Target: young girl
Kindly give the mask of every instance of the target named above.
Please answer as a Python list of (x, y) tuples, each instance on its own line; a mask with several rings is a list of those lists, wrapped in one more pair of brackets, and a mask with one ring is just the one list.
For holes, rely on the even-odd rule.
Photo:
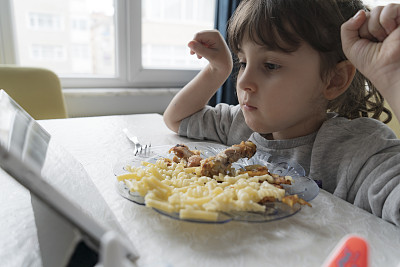
[(383, 95), (398, 119), (400, 115), (400, 5), (390, 5), (376, 8), (369, 13), (359, 0), (313, 0), (301, 1), (279, 0), (243, 0), (230, 21), (228, 31), (228, 41), (238, 65), (237, 82), (236, 88), (239, 105), (233, 107), (223, 103), (213, 107), (205, 105), (232, 72), (233, 61), (227, 45), (217, 31), (199, 32), (189, 44), (191, 53), (208, 60), (209, 64), (174, 97), (164, 114), (164, 121), (170, 129), (189, 138), (213, 140), (230, 145), (249, 139), (254, 142), (259, 150), (294, 160), (304, 167), (308, 176), (322, 182), (322, 188), (400, 227), (400, 142), (390, 128), (378, 120), (383, 112), (390, 121), (391, 113), (383, 107)]

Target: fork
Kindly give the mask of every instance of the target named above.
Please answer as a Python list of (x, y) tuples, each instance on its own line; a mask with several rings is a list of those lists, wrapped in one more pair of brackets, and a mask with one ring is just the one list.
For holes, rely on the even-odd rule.
[(141, 145), (137, 137), (132, 134), (127, 128), (124, 128), (123, 131), (128, 139), (135, 145), (134, 154), (135, 156), (139, 155), (141, 156), (145, 156), (150, 153), (150, 151), (151, 143), (147, 145)]
[(146, 157), (150, 155), (150, 153), (151, 143), (145, 145), (141, 145), (140, 149), (135, 153), (135, 156), (146, 156)]

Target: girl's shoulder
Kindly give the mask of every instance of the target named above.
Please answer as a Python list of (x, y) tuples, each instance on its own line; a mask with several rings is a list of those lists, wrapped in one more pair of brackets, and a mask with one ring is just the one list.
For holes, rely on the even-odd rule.
[(353, 136), (358, 138), (362, 138), (364, 136), (370, 136), (374, 134), (378, 134), (383, 137), (388, 138), (396, 138), (395, 134), (389, 126), (378, 120), (371, 118), (363, 117), (351, 120), (343, 117), (337, 116), (337, 114), (332, 114), (330, 113), (327, 120), (323, 124), (320, 129), (318, 134), (327, 134), (331, 135), (335, 132), (335, 135), (340, 135)]
[(225, 103), (220, 103), (215, 106), (216, 107), (206, 106), (207, 107), (210, 109), (218, 110), (222, 112), (228, 112), (235, 115), (241, 113), (240, 105), (232, 105)]

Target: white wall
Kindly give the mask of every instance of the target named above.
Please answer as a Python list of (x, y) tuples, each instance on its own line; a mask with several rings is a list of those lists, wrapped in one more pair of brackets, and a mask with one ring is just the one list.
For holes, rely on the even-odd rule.
[(63, 91), (67, 108), (68, 116), (73, 117), (99, 116), (108, 115), (128, 114), (147, 113), (158, 113), (162, 114), (167, 106), (179, 89), (127, 89), (123, 88), (121, 89), (64, 89)]

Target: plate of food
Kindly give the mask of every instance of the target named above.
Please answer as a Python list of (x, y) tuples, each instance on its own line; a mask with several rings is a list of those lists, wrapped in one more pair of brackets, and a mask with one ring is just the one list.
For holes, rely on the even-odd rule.
[(137, 204), (152, 208), (161, 214), (178, 220), (202, 223), (225, 223), (230, 221), (265, 222), (286, 218), (297, 213), (303, 205), (311, 206), (308, 202), (315, 198), (319, 192), (319, 187), (313, 180), (305, 176), (305, 170), (295, 162), (260, 151), (250, 140), (230, 147), (219, 144), (202, 142), (196, 142), (171, 146), (161, 146), (152, 148), (150, 153), (140, 156), (128, 156), (118, 161), (114, 168), (114, 173), (117, 179), (116, 186), (118, 193), (123, 197)]

